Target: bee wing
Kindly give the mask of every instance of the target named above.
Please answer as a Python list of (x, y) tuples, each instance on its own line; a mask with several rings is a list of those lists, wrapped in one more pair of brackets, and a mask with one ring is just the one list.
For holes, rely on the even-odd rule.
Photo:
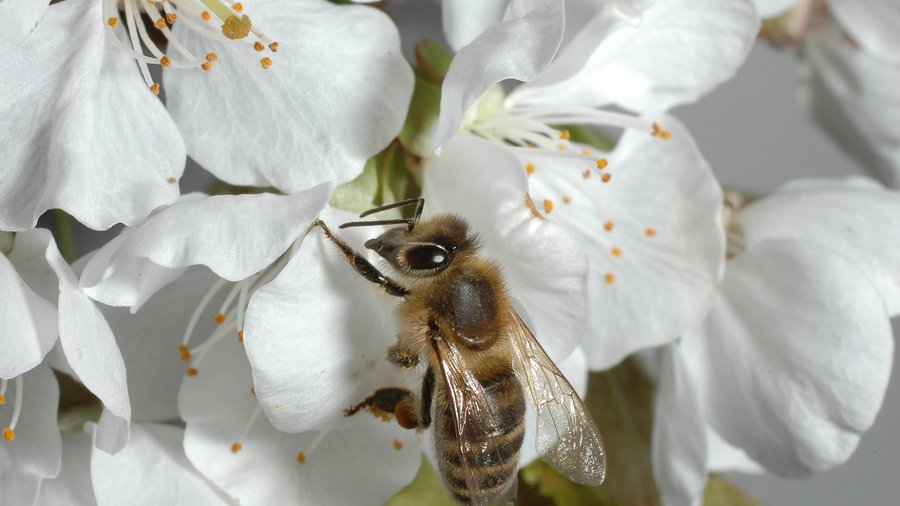
[(465, 456), (460, 461), (460, 467), (472, 504), (479, 506), (486, 504), (498, 495), (498, 487), (503, 484), (497, 482), (498, 474), (485, 471), (503, 461), (497, 450), (486, 443), (479, 444), (466, 434), (492, 434), (502, 429), (499, 416), (487, 401), (484, 387), (471, 372), (472, 368), (465, 360), (453, 344), (444, 339), (438, 339), (433, 342), (447, 394), (451, 404), (457, 445), (460, 455)]
[(604, 481), (606, 467), (604, 446), (597, 427), (582, 401), (571, 385), (547, 354), (517, 313), (513, 312), (513, 329), (510, 336), (519, 362), (519, 370), (528, 386), (537, 412), (536, 447), (538, 455), (560, 473), (571, 480), (582, 484), (594, 486), (600, 485)]

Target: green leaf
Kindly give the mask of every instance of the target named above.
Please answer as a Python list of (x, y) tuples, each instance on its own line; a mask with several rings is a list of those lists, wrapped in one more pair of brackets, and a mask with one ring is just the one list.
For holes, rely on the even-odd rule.
[(436, 474), (427, 458), (423, 455), (419, 470), (412, 482), (386, 502), (384, 506), (419, 506), (423, 505), (436, 506), (460, 506), (447, 492), (443, 484)]
[(416, 44), (415, 57), (418, 68), (417, 69), (426, 80), (434, 84), (441, 85), (453, 58), (453, 53), (439, 42), (433, 39), (425, 39), (420, 41)]
[(350, 211), (356, 213), (360, 213), (373, 207), (374, 199), (378, 189), (378, 179), (376, 166), (377, 162), (377, 156), (368, 160), (361, 175), (352, 181), (341, 185), (334, 189), (329, 204), (334, 207)]
[(441, 86), (430, 81), (418, 71), (415, 77), (415, 84), (413, 93), (405, 122), (398, 136), (398, 140), (402, 143), (405, 149), (418, 156), (424, 158), (430, 157), (432, 153), (430, 134), (439, 115), (441, 91)]

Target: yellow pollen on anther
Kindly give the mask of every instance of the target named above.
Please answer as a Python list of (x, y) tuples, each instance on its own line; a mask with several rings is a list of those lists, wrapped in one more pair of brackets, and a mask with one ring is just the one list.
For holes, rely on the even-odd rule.
[(180, 344), (179, 348), (181, 355), (181, 360), (182, 362), (186, 362), (190, 360), (192, 354), (188, 346), (184, 344)]
[(254, 44), (254, 49), (258, 52), (264, 51), (265, 47), (260, 41), (256, 41)]
[(189, 367), (186, 371), (186, 375), (190, 377), (194, 377), (198, 375), (198, 371), (197, 369), (193, 367)]
[(582, 173), (582, 177), (585, 179), (589, 179), (590, 177), (590, 171), (588, 170), (584, 170)]
[(620, 257), (622, 253), (621, 249), (618, 247), (612, 247), (611, 252), (613, 256)]
[(533, 174), (535, 170), (535, 166), (533, 164), (529, 163), (525, 166), (526, 173), (529, 175)]
[(233, 5), (233, 9), (237, 12), (239, 12), (239, 13), (243, 11), (243, 7), (242, 3), (236, 3)]
[(606, 283), (609, 284), (611, 284), (615, 282), (615, 276), (611, 273), (607, 273), (604, 278)]
[(210, 71), (212, 67), (212, 63), (210, 62), (205, 62), (200, 65), (200, 66), (202, 70), (206, 71)]
[(646, 236), (651, 237), (655, 236), (656, 234), (656, 230), (653, 228), (647, 228), (645, 231)]
[(206, 12), (205, 10), (201, 12), (201, 17), (204, 21), (208, 21), (211, 19), (211, 15), (207, 10)]
[(243, 344), (244, 340), (244, 335), (243, 330), (239, 330), (237, 334), (239, 344)]
[(273, 42), (268, 45), (268, 46), (271, 52), (277, 52), (279, 47), (279, 43), (277, 42)]
[(222, 313), (217, 313), (214, 318), (214, 323), (217, 325), (221, 325), (225, 320), (225, 315)]
[(237, 40), (242, 39), (248, 35), (252, 28), (252, 23), (250, 19), (247, 15), (244, 15), (239, 18), (233, 15), (225, 19), (221, 28), (223, 35), (232, 40)]
[(296, 459), (299, 464), (305, 464), (306, 460), (306, 456), (304, 452), (299, 452), (297, 455)]
[(157, 29), (161, 30), (166, 27), (164, 18), (159, 18), (154, 24), (154, 25)]
[(403, 448), (403, 444), (400, 440), (396, 439), (393, 441), (393, 445), (394, 449), (398, 450), (398, 451), (402, 449)]
[(242, 444), (238, 442), (235, 442), (231, 447), (231, 452), (235, 454), (239, 452), (242, 448)]
[(3, 434), (4, 439), (9, 442), (11, 442), (15, 440), (16, 434), (15, 436), (15, 432), (11, 427), (7, 427), (9, 428), (4, 429)]
[(583, 149), (581, 153), (585, 156), (589, 156), (593, 153), (589, 150), (587, 149)]
[(265, 57), (260, 60), (261, 65), (264, 69), (268, 69), (272, 65), (272, 61), (270, 57)]
[(544, 199), (543, 201), (543, 205), (545, 212), (549, 214), (553, 211), (554, 205), (552, 201), (548, 199)]
[(171, 61), (169, 57), (167, 56), (163, 56), (160, 60), (160, 65), (164, 67), (168, 67), (171, 65)]
[(209, 63), (217, 61), (218, 57), (216, 53), (212, 52), (208, 53), (207, 54), (205, 58)]
[(109, 19), (108, 17), (107, 23), (110, 27), (114, 27), (116, 26), (118, 22), (118, 18), (114, 17), (110, 17)]
[(605, 173), (601, 176), (601, 180), (605, 183), (607, 183), (611, 180), (611, 176), (612, 177), (610, 173)]
[(606, 159), (602, 158), (596, 161), (596, 167), (601, 170), (607, 167), (608, 166), (608, 162)]
[(608, 232), (610, 232), (612, 231), (614, 227), (614, 223), (611, 221), (607, 221), (604, 225), (604, 229)]
[(6, 400), (5, 395), (1, 394), (0, 395), (0, 406), (4, 405), (6, 402)]
[(174, 13), (167, 13), (166, 16), (166, 21), (169, 25), (174, 24), (178, 16)]
[(567, 196), (563, 196), (563, 201), (565, 204), (569, 204), (571, 201), (572, 200), (571, 197)]
[(663, 140), (667, 140), (671, 138), (671, 132), (662, 128), (658, 123), (654, 122), (652, 125), (652, 136), (662, 138)]
[(151, 92), (155, 95), (159, 95), (160, 91), (160, 85), (157, 83), (153, 83), (150, 87)]
[(567, 140), (571, 138), (571, 132), (567, 130), (562, 130), (559, 135), (559, 139), (563, 140)]

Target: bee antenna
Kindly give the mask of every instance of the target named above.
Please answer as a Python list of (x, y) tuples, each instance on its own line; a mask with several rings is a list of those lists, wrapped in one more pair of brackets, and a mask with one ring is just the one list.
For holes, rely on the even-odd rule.
[(364, 221), (357, 221), (345, 223), (338, 227), (341, 229), (356, 227), (402, 224), (406, 224), (409, 231), (412, 231), (416, 222), (412, 219), (392, 219), (390, 220)]
[(383, 211), (411, 205), (415, 204), (416, 206), (412, 220), (412, 221), (417, 222), (422, 212), (424, 205), (424, 198), (419, 197), (417, 198), (412, 198), (384, 205), (370, 209), (362, 213), (358, 216), (361, 218)]

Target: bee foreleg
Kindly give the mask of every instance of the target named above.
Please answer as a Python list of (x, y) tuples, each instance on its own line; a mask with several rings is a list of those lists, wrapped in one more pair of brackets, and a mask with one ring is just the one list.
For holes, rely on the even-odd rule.
[[(408, 429), (420, 428), (421, 424), (420, 417), (415, 411), (415, 394), (410, 390), (399, 387), (387, 387), (379, 389), (359, 403), (344, 411), (344, 416), (351, 416), (363, 409), (367, 409), (374, 415), (386, 421), (393, 415), (401, 427)], [(427, 423), (430, 423), (430, 413), (429, 411)]]
[(350, 265), (361, 275), (369, 281), (382, 287), (388, 294), (401, 297), (409, 294), (408, 290), (400, 285), (390, 278), (382, 273), (364, 257), (356, 251), (341, 238), (333, 234), (326, 224), (321, 220), (317, 220), (314, 224), (322, 229), (326, 237), (338, 246), (347, 259)]

